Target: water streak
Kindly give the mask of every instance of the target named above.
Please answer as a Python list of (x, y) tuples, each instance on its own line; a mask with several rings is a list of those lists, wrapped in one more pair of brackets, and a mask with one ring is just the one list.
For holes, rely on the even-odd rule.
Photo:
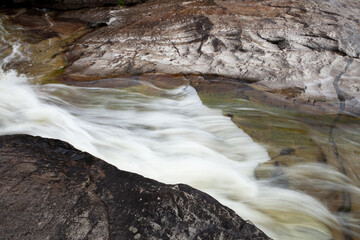
[[(256, 143), (219, 110), (210, 109), (203, 105), (196, 92), (192, 87), (186, 86), (171, 90), (160, 89), (144, 82), (138, 90), (75, 87), (58, 84), (36, 85), (29, 84), (26, 76), (17, 74), (14, 70), (5, 71), (1, 68), (16, 57), (21, 57), (18, 45), (12, 44), (13, 53), (1, 60), (0, 77), (0, 134), (24, 133), (59, 139), (69, 142), (77, 148), (101, 158), (123, 170), (131, 171), (167, 183), (185, 183), (208, 193), (237, 212), (241, 216), (252, 221), (274, 239), (331, 239), (331, 234), (328, 227), (337, 228), (341, 227), (341, 218), (329, 212), (321, 202), (303, 193), (275, 186), (271, 181), (259, 181), (254, 176), (254, 169), (261, 163), (270, 159), (263, 147)], [(324, 186), (337, 187), (338, 179), (343, 180), (343, 175), (333, 174), (336, 179), (323, 179)], [(293, 175), (298, 174), (302, 182), (307, 180), (297, 168), (289, 168)], [(147, 88), (157, 92), (156, 96), (145, 94)], [(349, 187), (348, 191), (359, 195), (358, 189)], [(347, 184), (345, 180), (340, 185)]]

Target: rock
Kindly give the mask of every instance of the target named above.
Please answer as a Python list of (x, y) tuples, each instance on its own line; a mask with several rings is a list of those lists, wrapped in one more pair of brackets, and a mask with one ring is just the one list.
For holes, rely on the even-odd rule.
[[(341, 91), (341, 96), (346, 102), (346, 106), (360, 108), (360, 76), (359, 72), (360, 64), (359, 56), (360, 52), (360, 2), (356, 0), (345, 1), (341, 0), (333, 1), (307, 0), (293, 1), (271, 0), (254, 1), (216, 0), (196, 0), (182, 1), (160, 0), (151, 1), (129, 8), (111, 12), (111, 22), (108, 27), (101, 28), (84, 37), (68, 51), (66, 55), (69, 61), (69, 65), (65, 73), (74, 77), (84, 78), (89, 77), (112, 77), (124, 74), (137, 74), (149, 72), (214, 74), (233, 78), (250, 83), (255, 87), (283, 95), (289, 99), (316, 104), (324, 101), (339, 104), (337, 85)], [(341, 79), (335, 82), (336, 78), (341, 75)], [(350, 65), (346, 67), (350, 60)]]
[(70, 9), (75, 9), (91, 7), (97, 6), (116, 5), (132, 5), (143, 2), (145, 0), (120, 0), (122, 1), (114, 0), (7, 0), (2, 4), (7, 5), (15, 5), (37, 7), (53, 9), (59, 9), (63, 10)]
[[(4, 70), (15, 69), (21, 74), (26, 74), (29, 78), (33, 77), (38, 81), (48, 82), (53, 81), (55, 77), (63, 72), (63, 68), (66, 64), (63, 53), (71, 44), (84, 35), (93, 30), (88, 26), (94, 21), (102, 21), (106, 19), (106, 15), (101, 15), (100, 7), (88, 9), (88, 15), (82, 14), (85, 11), (82, 9), (77, 11), (77, 16), (71, 19), (64, 17), (60, 19), (56, 18), (56, 11), (47, 11), (39, 9), (8, 9), (0, 12), (0, 17), (3, 20), (1, 24), (9, 32), (0, 41), (0, 49), (2, 45), (7, 47), (4, 52), (0, 51), (0, 58), (3, 58), (11, 54), (12, 46), (15, 41), (21, 43), (24, 57), (19, 57), (4, 66)], [(91, 13), (92, 19), (88, 18)]]
[[(288, 105), (304, 103), (322, 109), (325, 104), (333, 110), (358, 115), (360, 114), (360, 35), (360, 18), (358, 14), (360, 10), (360, 2), (355, 0), (320, 1), (316, 0), (283, 1), (275, 0), (250, 1), (192, 0), (187, 1), (153, 0), (128, 8), (116, 7), (86, 8), (68, 11), (38, 11), (39, 21), (34, 21), (35, 17), (28, 11), (24, 13), (17, 12), (11, 19), (15, 22), (34, 30), (31, 26), (43, 22), (43, 27), (36, 26), (35, 39), (48, 38), (45, 48), (58, 49), (54, 56), (60, 59), (65, 51), (68, 66), (62, 74), (66, 79), (75, 79), (83, 81), (153, 73), (214, 75), (249, 83), (253, 88), (286, 99)], [(61, 49), (54, 44), (53, 38), (64, 36), (63, 32), (76, 34), (71, 41), (61, 39)], [(74, 31), (74, 26), (80, 26), (85, 23), (88, 29)], [(48, 61), (43, 58), (40, 64)], [(30, 15), (32, 21), (26, 21)], [(19, 63), (20, 67), (27, 65)]]
[(0, 136), (0, 197), (1, 201), (0, 208), (0, 233), (3, 239), (269, 239), (266, 235), (249, 222), (242, 219), (231, 210), (223, 206), (210, 196), (186, 185), (181, 184), (173, 185), (166, 185), (139, 175), (119, 170), (113, 166), (84, 152), (75, 149), (67, 143), (57, 140), (47, 139), (25, 135)]

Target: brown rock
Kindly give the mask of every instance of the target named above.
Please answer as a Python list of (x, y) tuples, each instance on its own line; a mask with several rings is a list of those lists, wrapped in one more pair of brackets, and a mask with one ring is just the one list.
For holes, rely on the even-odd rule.
[(63, 10), (70, 9), (75, 9), (91, 7), (97, 6), (116, 5), (122, 4), (127, 5), (132, 5), (143, 2), (145, 0), (124, 0), (120, 1), (116, 0), (8, 0), (4, 3), (5, 5), (26, 6), (37, 7), (53, 9), (59, 9)]

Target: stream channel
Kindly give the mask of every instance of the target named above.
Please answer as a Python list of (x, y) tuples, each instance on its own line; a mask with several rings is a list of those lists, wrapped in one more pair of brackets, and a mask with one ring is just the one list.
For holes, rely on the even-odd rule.
[[(36, 77), (18, 73), (11, 65), (14, 60), (29, 58), (22, 43), (12, 36), (20, 29), (8, 29), (0, 23), (0, 40), (2, 45), (7, 47), (0, 51), (0, 135), (22, 133), (63, 140), (108, 162), (123, 170), (134, 172), (169, 184), (178, 183), (188, 184), (209, 194), (238, 213), (243, 219), (248, 219), (274, 239), (360, 239), (360, 207), (359, 171), (360, 167), (360, 125), (359, 116), (309, 113), (273, 106), (247, 96), (248, 89), (246, 85), (227, 81), (210, 80), (205, 83), (211, 87), (221, 85), (218, 91), (212, 91), (186, 77), (187, 83), (168, 88), (161, 87), (150, 81), (143, 80), (138, 76), (126, 78), (106, 79), (91, 82), (66, 84), (43, 82)], [(237, 90), (230, 94), (220, 91), (229, 87)]]

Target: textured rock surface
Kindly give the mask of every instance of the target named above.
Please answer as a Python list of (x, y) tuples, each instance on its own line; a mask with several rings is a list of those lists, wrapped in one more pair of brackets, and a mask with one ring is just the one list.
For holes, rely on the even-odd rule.
[(313, 102), (327, 101), (337, 104), (343, 100), (347, 100), (347, 106), (359, 106), (360, 86), (360, 38), (359, 34), (360, 30), (360, 2), (356, 0), (345, 1), (341, 0), (335, 1), (302, 0), (296, 1), (273, 1), (198, 0), (182, 1), (158, 0), (111, 12), (109, 16), (109, 26), (100, 29), (82, 38), (67, 54), (69, 64), (66, 73), (75, 77), (95, 77), (114, 76), (127, 73), (136, 74), (146, 72), (189, 73), (215, 74), (247, 81), (260, 88), (282, 94), (291, 99)]
[[(24, 5), (35, 7), (43, 7), (53, 9), (63, 9), (61, 10), (70, 9), (76, 9), (90, 7), (98, 6), (113, 5), (118, 5), (120, 1), (116, 0), (7, 0), (2, 4), (9, 5)], [(121, 3), (127, 5), (131, 5), (143, 2), (143, 0), (122, 0)]]
[[(359, 58), (360, 46), (360, 16), (360, 2), (355, 0), (311, 1), (300, 0), (296, 1), (248, 1), (192, 0), (188, 1), (152, 0), (128, 8), (116, 7), (89, 8), (69, 11), (59, 11), (19, 10), (11, 15), (11, 19), (16, 23), (24, 26), (31, 35), (28, 39), (42, 39), (40, 46), (46, 51), (34, 51), (41, 53), (51, 53), (49, 59), (30, 57), (39, 63), (19, 63), (20, 72), (35, 73), (44, 62), (61, 62), (65, 52), (67, 66), (64, 76), (78, 80), (91, 80), (116, 77), (150, 72), (211, 74), (247, 82), (257, 89), (286, 99), (288, 105), (303, 103), (322, 109), (324, 105), (330, 105), (332, 112), (360, 114), (360, 62)], [(57, 71), (63, 73), (63, 68)]]
[(121, 171), (110, 165), (86, 153), (78, 151), (65, 142), (24, 135), (0, 136), (0, 172), (1, 176), (0, 185), (0, 218), (2, 223), (0, 227), (1, 238), (8, 239), (268, 239), (262, 232), (249, 222), (243, 220), (231, 210), (225, 207), (206, 194), (185, 185), (166, 185), (133, 173)]

